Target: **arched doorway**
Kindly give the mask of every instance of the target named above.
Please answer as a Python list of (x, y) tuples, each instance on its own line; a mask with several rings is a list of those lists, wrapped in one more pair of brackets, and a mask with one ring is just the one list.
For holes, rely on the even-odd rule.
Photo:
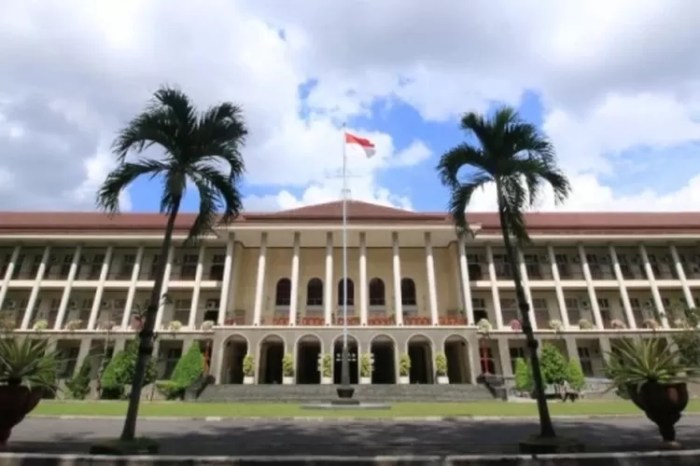
[(305, 335), (300, 338), (297, 343), (296, 370), (296, 384), (319, 384), (321, 376), (319, 369), (319, 358), (321, 351), (321, 343), (318, 337), (311, 335)]
[(372, 373), (372, 384), (396, 384), (395, 344), (394, 340), (385, 335), (381, 335), (374, 338), (370, 345), (370, 350), (374, 357), (374, 369)]
[(430, 384), (434, 383), (433, 358), (431, 341), (425, 336), (421, 335), (417, 335), (410, 338), (408, 342), (408, 354), (411, 361), (410, 376), (410, 384)]
[(282, 384), (282, 361), (284, 353), (284, 342), (281, 337), (275, 335), (271, 335), (264, 338), (260, 345), (259, 375), (258, 380), (258, 384)]
[(225, 342), (224, 365), (222, 379), (222, 384), (242, 384), (244, 376), (243, 371), (243, 360), (248, 352), (248, 342), (246, 338), (241, 335), (233, 335)]
[[(356, 339), (353, 337), (348, 335), (348, 350), (350, 358), (349, 367), (350, 384), (358, 384), (358, 345)], [(343, 344), (343, 337), (341, 336), (335, 340), (334, 345), (333, 357), (334, 365), (333, 376), (334, 384), (341, 384), (341, 359)]]
[(447, 361), (447, 373), (450, 384), (465, 384), (470, 382), (469, 365), (469, 347), (466, 339), (458, 335), (451, 335), (445, 340), (444, 349)]

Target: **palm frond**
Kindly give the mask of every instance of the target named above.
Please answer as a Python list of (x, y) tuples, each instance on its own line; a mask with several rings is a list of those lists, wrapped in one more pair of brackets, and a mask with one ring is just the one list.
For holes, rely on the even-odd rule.
[(472, 167), (487, 172), (491, 170), (481, 150), (468, 144), (461, 144), (442, 155), (437, 167), (439, 175), (443, 184), (449, 187), (454, 188), (460, 185), (459, 170), (465, 167)]
[(524, 211), (528, 200), (528, 196), (521, 177), (517, 175), (503, 176), (497, 180), (500, 187), (498, 195), (499, 199), (498, 205), (500, 210), (504, 215), (508, 232), (515, 239), (518, 244), (523, 244), (530, 241), (524, 218)]
[(55, 353), (48, 353), (48, 342), (44, 340), (33, 340), (25, 337), (20, 340), (18, 337), (8, 337), (0, 339), (0, 383), (11, 385), (22, 385), (32, 389), (36, 388), (54, 390), (56, 386), (56, 375), (57, 361)]
[(227, 223), (234, 219), (243, 210), (242, 197), (234, 182), (238, 180), (232, 177), (232, 175), (226, 176), (219, 170), (206, 164), (201, 163), (194, 166), (194, 173), (206, 180), (215, 191), (217, 200), (217, 207), (223, 207), (223, 211), (221, 219), (222, 223)]
[(495, 154), (497, 151), (497, 140), (494, 136), (493, 126), (492, 121), (487, 119), (482, 115), (474, 112), (470, 112), (463, 115), (461, 122), (461, 128), (466, 132), (475, 136), (479, 142), (483, 151), (489, 154)]
[(154, 145), (160, 145), (168, 153), (176, 155), (180, 153), (180, 146), (175, 138), (177, 131), (177, 124), (166, 109), (152, 105), (131, 121), (119, 132), (112, 145), (112, 149), (117, 158), (117, 163), (124, 163), (129, 152), (133, 151), (139, 153)]
[(188, 237), (185, 243), (187, 245), (192, 245), (196, 243), (200, 237), (212, 231), (216, 219), (217, 195), (215, 188), (204, 177), (193, 177), (193, 181), (198, 190), (200, 201), (197, 216), (190, 229)]
[(180, 150), (175, 153), (170, 152), (172, 156), (177, 158), (183, 163), (189, 156), (189, 152), (193, 137), (196, 131), (197, 119), (197, 113), (188, 96), (179, 89), (167, 86), (163, 86), (154, 93), (154, 98), (152, 104), (153, 110), (159, 110), (167, 114), (174, 127), (174, 131), (172, 135), (177, 143)]
[(115, 213), (119, 211), (119, 199), (121, 194), (134, 180), (143, 175), (148, 175), (152, 178), (167, 171), (168, 166), (159, 161), (143, 159), (134, 163), (124, 162), (117, 166), (113, 171), (109, 173), (98, 191), (97, 198), (97, 204), (99, 208), (111, 213)]
[(161, 213), (169, 214), (175, 209), (179, 207), (181, 201), (184, 197), (186, 190), (186, 185), (187, 179), (185, 173), (179, 166), (175, 166), (164, 172), (163, 186), (163, 190), (161, 195), (160, 210)]
[(467, 224), (465, 211), (475, 191), (491, 181), (491, 177), (485, 174), (482, 174), (475, 177), (469, 182), (457, 185), (452, 190), (448, 210), (452, 218), (459, 235), (466, 233), (468, 225)]

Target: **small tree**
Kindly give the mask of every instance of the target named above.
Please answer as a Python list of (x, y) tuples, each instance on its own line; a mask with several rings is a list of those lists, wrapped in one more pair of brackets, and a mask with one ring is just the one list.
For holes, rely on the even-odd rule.
[[(106, 367), (101, 380), (103, 398), (114, 399), (118, 399), (124, 397), (124, 389), (126, 385), (131, 385), (134, 377), (138, 348), (138, 342), (134, 340), (127, 342), (124, 350), (116, 354), (110, 361)], [(144, 382), (144, 385), (154, 382), (156, 377), (156, 366), (154, 361), (150, 358)]]
[(255, 363), (254, 358), (252, 354), (248, 354), (244, 357), (243, 362), (243, 372), (244, 376), (249, 377), (253, 377), (254, 375), (255, 368), (254, 361)]
[(543, 378), (546, 384), (553, 384), (558, 385), (563, 383), (567, 377), (567, 361), (563, 354), (552, 344), (546, 343), (542, 345), (541, 362), (542, 372)]
[(447, 361), (446, 357), (444, 353), (441, 352), (436, 354), (435, 360), (435, 364), (436, 374), (439, 376), (443, 376), (447, 375)]
[(283, 366), (283, 376), (288, 377), (294, 377), (294, 362), (292, 354), (288, 353), (283, 356), (282, 364)]
[(529, 367), (526, 362), (523, 358), (517, 358), (515, 361), (515, 387), (518, 391), (525, 392), (531, 392), (533, 388), (533, 384), (532, 375)]
[(322, 377), (328, 378), (332, 377), (332, 357), (330, 353), (326, 353), (324, 354), (323, 354), (321, 363), (322, 367)]
[(361, 377), (371, 377), (372, 368), (372, 364), (369, 352), (361, 355), (360, 362), (360, 373)]
[(404, 377), (408, 377), (410, 375), (411, 361), (409, 355), (405, 353), (401, 355), (399, 368), (400, 374), (400, 376)]
[(675, 320), (679, 320), (683, 331), (674, 335), (673, 340), (679, 351), (680, 361), (684, 366), (692, 368), (700, 368), (700, 333), (696, 330), (700, 322), (700, 313), (698, 309), (684, 307), (681, 309), (673, 309), (672, 314)]
[(90, 391), (90, 377), (92, 369), (92, 357), (88, 356), (84, 360), (78, 373), (72, 378), (66, 381), (66, 386), (72, 398), (82, 400), (86, 398)]
[(205, 361), (202, 353), (199, 344), (193, 344), (187, 352), (178, 361), (171, 375), (170, 380), (158, 383), (158, 389), (169, 399), (174, 399), (183, 397), (187, 388), (199, 378), (204, 371)]
[(573, 358), (569, 360), (567, 371), (567, 380), (569, 384), (573, 389), (577, 391), (581, 391), (585, 386), (585, 376), (582, 369), (581, 365), (578, 359)]

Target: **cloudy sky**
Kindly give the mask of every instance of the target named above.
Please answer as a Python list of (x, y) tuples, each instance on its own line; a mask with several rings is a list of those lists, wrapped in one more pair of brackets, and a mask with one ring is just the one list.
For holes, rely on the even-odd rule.
[[(523, 3), (515, 0), (201, 0), (0, 0), (0, 210), (93, 210), (96, 188), (114, 163), (109, 147), (116, 130), (138, 112), (161, 82), (179, 86), (202, 107), (227, 99), (243, 106), (251, 134), (244, 152), (248, 172), (242, 186), (247, 210), (283, 209), (337, 199), (340, 193), (341, 122), (377, 143), (377, 156), (366, 161), (357, 151), (349, 151), (352, 198), (417, 210), (445, 209), (446, 195), (433, 170), (442, 152), (464, 139), (458, 128), (459, 115), (467, 110), (487, 111), (502, 102), (518, 107), (524, 116), (542, 127), (555, 143), (561, 164), (570, 176), (575, 190), (563, 210), (696, 210), (700, 204), (700, 61), (696, 48), (700, 40), (700, 4), (695, 0), (537, 0)], [(124, 200), (124, 209), (146, 211), (158, 208), (158, 184), (143, 182), (133, 187)], [(474, 211), (493, 208), (493, 192), (486, 191), (473, 200)], [(553, 209), (549, 199), (544, 199), (538, 209)], [(189, 198), (187, 208), (194, 208), (196, 199)]]

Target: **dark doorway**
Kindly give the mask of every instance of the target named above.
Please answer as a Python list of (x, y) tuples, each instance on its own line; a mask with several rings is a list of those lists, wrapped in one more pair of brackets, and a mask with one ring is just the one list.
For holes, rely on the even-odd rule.
[(297, 384), (320, 384), (320, 373), (318, 369), (319, 357), (321, 350), (321, 345), (319, 341), (313, 337), (304, 338), (298, 343), (297, 358)]
[(371, 351), (374, 357), (374, 370), (372, 374), (372, 384), (396, 384), (394, 346), (393, 341), (381, 339), (382, 340), (375, 340), (371, 345)]
[(235, 337), (226, 343), (228, 358), (226, 368), (226, 375), (224, 379), (224, 383), (237, 384), (242, 384), (244, 376), (243, 371), (243, 360), (246, 355), (248, 350), (246, 341), (240, 337)]
[[(348, 349), (350, 357), (349, 369), (350, 383), (353, 384), (358, 384), (358, 358), (357, 343), (352, 337), (348, 337)], [(343, 343), (342, 337), (336, 340), (334, 347), (334, 369), (333, 374), (334, 384), (341, 384), (341, 358)]]
[(261, 348), (260, 384), (282, 384), (282, 360), (284, 352), (284, 345), (282, 341), (272, 340), (264, 341)]
[(467, 342), (462, 338), (457, 336), (449, 337), (445, 344), (445, 353), (447, 361), (447, 373), (450, 384), (465, 384), (470, 382), (470, 376), (468, 368), (469, 360), (469, 354)]
[(411, 361), (410, 376), (410, 383), (415, 384), (430, 384), (434, 383), (433, 378), (433, 374), (432, 353), (430, 343), (428, 340), (419, 337), (411, 340), (408, 344), (408, 353)]

